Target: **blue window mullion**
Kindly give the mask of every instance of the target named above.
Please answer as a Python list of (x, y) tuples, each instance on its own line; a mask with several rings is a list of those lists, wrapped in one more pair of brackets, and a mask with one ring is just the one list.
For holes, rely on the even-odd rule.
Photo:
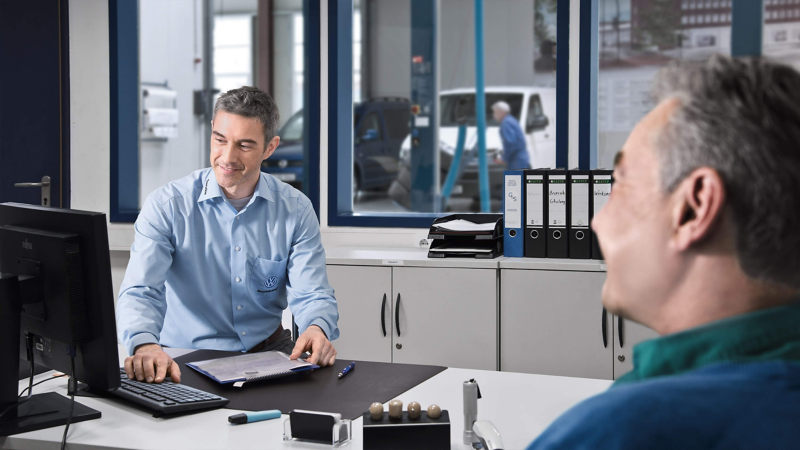
[(731, 44), (731, 56), (760, 56), (762, 52), (763, 24), (763, 0), (733, 0), (732, 7)]
[(134, 223), (139, 213), (139, 66), (138, 1), (109, 0), (109, 27), (110, 99), (110, 222)]
[(304, 193), (310, 200), (318, 219), (320, 218), (320, 97), (320, 2), (316, 0), (303, 0), (304, 32), (304, 73), (303, 120), (305, 125), (303, 129), (304, 178), (303, 187)]

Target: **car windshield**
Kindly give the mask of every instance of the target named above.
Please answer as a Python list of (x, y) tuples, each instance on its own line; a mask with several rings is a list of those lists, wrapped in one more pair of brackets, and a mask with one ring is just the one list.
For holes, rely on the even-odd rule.
[[(469, 126), (476, 126), (475, 99), (475, 93), (464, 93), (462, 94), (454, 94), (442, 95), (440, 100), (441, 116), (441, 122), (440, 126), (445, 127), (449, 126), (452, 127), (459, 126), (457, 106), (462, 99), (465, 101), (463, 114), (466, 114), (466, 124)], [(494, 120), (492, 109), (492, 105), (500, 101), (506, 102), (510, 107), (512, 116), (519, 120), (523, 101), (524, 95), (520, 93), (485, 93), (485, 102), (487, 126), (499, 126), (498, 122)]]
[(299, 112), (289, 119), (289, 120), (280, 131), (279, 135), (284, 142), (301, 141), (303, 136), (303, 116), (302, 112)]

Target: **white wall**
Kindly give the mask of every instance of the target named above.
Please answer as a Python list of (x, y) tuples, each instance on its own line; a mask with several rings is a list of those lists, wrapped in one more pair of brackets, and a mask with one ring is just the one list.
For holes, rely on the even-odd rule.
[(140, 166), (139, 203), (141, 207), (149, 193), (170, 181), (181, 178), (194, 171), (209, 165), (205, 157), (205, 119), (193, 114), (193, 91), (202, 89), (204, 62), (196, 63), (194, 59), (202, 57), (202, 0), (139, 0), (140, 16), (139, 22), (140, 48), (140, 81), (160, 83), (166, 81), (177, 94), (177, 107), (179, 114), (178, 137), (162, 141), (141, 141), (140, 146)]
[[(71, 203), (71, 208), (109, 213), (110, 189), (109, 167), (110, 163), (110, 114), (108, 0), (83, 0), (69, 2), (70, 95)], [(128, 252), (111, 252), (112, 275), (115, 299), (128, 261)], [(132, 228), (128, 225), (113, 225), (109, 226), (109, 239), (112, 243), (132, 239)]]

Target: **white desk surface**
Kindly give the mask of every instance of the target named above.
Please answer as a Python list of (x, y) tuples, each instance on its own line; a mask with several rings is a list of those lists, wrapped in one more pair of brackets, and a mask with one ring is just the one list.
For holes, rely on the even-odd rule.
[[(448, 369), (398, 397), (406, 405), (411, 401), (419, 401), (423, 408), (434, 402), (451, 413), (451, 449), (467, 450), (471, 447), (462, 444), (463, 421), (462, 406), (462, 382), (474, 377), (480, 385), (482, 398), (479, 402), (479, 419), (491, 420), (499, 430), (507, 449), (523, 449), (563, 412), (584, 399), (602, 392), (610, 386), (611, 381), (464, 369)], [(102, 412), (102, 418), (70, 425), (67, 443), (68, 449), (163, 449), (167, 450), (194, 449), (267, 449), (277, 448), (320, 449), (331, 447), (318, 444), (282, 441), (283, 426), (288, 414), (279, 419), (243, 425), (230, 425), (226, 418), (241, 411), (220, 409), (172, 418), (153, 418), (151, 414), (112, 399), (77, 397), (76, 401)], [(62, 426), (38, 431), (0, 438), (0, 449), (59, 449), (63, 430)], [(66, 394), (66, 380), (60, 379), (37, 386), (33, 393), (54, 392)], [(353, 421), (353, 441), (343, 448), (358, 450), (362, 449), (362, 418)], [(49, 377), (53, 371), (35, 376), (35, 382)], [(20, 381), (20, 390), (27, 386), (27, 381)], [(126, 355), (121, 347), (121, 358)]]

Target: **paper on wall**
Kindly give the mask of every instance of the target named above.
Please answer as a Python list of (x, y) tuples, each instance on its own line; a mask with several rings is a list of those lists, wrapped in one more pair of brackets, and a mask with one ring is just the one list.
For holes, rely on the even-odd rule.
[(178, 109), (158, 108), (147, 108), (145, 111), (149, 125), (177, 125), (179, 120)]

